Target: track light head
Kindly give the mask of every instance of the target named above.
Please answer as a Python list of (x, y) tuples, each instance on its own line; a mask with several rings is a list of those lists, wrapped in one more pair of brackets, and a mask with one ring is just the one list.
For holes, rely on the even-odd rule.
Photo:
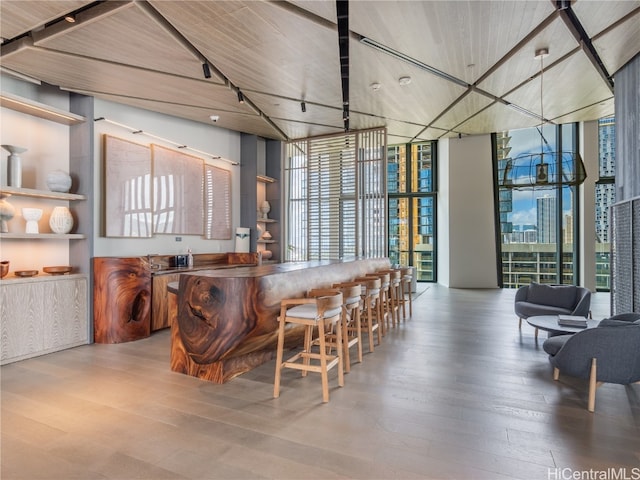
[(239, 102), (240, 104), (244, 104), (245, 102), (243, 94), (239, 89), (237, 92), (238, 103)]
[(202, 66), (204, 78), (208, 79), (211, 78), (211, 73), (209, 65), (206, 62), (202, 64)]
[(306, 111), (306, 104), (303, 100), (301, 103), (301, 110), (304, 114)]

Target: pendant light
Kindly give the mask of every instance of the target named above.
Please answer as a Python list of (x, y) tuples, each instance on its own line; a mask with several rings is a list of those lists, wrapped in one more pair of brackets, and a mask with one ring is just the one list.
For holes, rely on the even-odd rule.
[(499, 178), (499, 187), (513, 189), (545, 189), (563, 186), (576, 186), (582, 184), (586, 178), (586, 172), (582, 159), (578, 152), (570, 151), (553, 151), (546, 140), (543, 133), (543, 126), (547, 121), (544, 116), (544, 59), (549, 53), (549, 48), (541, 48), (535, 51), (535, 59), (540, 61), (540, 125), (538, 129), (540, 136), (540, 153), (529, 153), (513, 158), (509, 158), (503, 161), (504, 167)]

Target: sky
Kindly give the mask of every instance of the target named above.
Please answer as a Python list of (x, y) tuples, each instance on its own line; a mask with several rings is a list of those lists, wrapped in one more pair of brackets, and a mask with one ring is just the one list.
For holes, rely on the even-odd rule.
[[(509, 217), (509, 221), (514, 225), (536, 224), (536, 202), (537, 198), (549, 195), (555, 196), (555, 189), (532, 189), (528, 190), (513, 190), (513, 211)], [(515, 158), (521, 155), (542, 153), (540, 151), (549, 151), (536, 128), (527, 128), (529, 129), (510, 130), (511, 140), (509, 144), (512, 148), (510, 154), (511, 158)], [(545, 126), (543, 133), (552, 150), (555, 150), (555, 126)], [(571, 212), (570, 197), (568, 189), (564, 189), (566, 193), (563, 198), (563, 209), (566, 214)]]

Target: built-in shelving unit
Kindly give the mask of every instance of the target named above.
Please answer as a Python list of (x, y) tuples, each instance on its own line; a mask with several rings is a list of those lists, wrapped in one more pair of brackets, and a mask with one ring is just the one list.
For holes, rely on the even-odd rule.
[[(74, 216), (79, 226), (79, 233), (58, 234), (50, 233), (29, 234), (20, 232), (0, 233), (0, 241), (7, 241), (5, 253), (28, 258), (34, 246), (25, 240), (45, 241), (38, 249), (51, 247), (54, 256), (63, 252), (68, 252), (68, 261), (74, 273), (70, 275), (41, 275), (27, 278), (10, 275), (0, 280), (0, 300), (2, 304), (2, 335), (0, 363), (4, 364), (88, 343), (92, 337), (92, 330), (89, 322), (90, 314), (89, 288), (91, 225), (91, 190), (92, 126), (85, 118), (92, 118), (93, 101), (88, 97), (68, 93), (71, 110), (82, 111), (86, 117), (10, 93), (0, 92), (0, 106), (34, 117), (34, 128), (49, 128), (36, 121), (41, 119), (68, 126), (68, 136), (60, 133), (59, 127), (55, 127), (56, 137), (44, 137), (50, 142), (42, 147), (55, 148), (58, 143), (68, 142), (70, 153), (68, 168), (82, 189), (82, 194), (57, 192), (37, 189), (0, 186), (0, 193), (9, 197), (28, 197), (34, 199), (38, 206), (52, 202), (66, 206), (78, 201)], [(36, 94), (57, 95), (63, 100), (65, 95), (42, 85)], [(41, 165), (37, 165), (36, 172), (42, 172)], [(16, 198), (17, 205), (25, 202)], [(34, 271), (43, 268), (34, 266)]]

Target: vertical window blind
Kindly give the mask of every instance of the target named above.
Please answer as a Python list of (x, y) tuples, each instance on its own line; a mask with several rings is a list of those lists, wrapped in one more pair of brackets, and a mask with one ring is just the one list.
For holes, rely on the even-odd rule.
[(287, 241), (285, 256), (286, 261), (297, 261), (386, 256), (386, 129), (370, 130), (302, 140), (287, 143), (285, 169), (287, 222), (284, 234)]

